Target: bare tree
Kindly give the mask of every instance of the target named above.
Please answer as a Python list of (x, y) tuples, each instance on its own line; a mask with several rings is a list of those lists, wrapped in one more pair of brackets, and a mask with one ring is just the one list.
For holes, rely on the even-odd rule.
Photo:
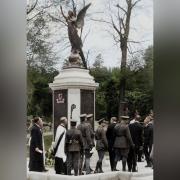
[(137, 43), (139, 42), (131, 41), (129, 40), (130, 24), (131, 19), (132, 11), (139, 1), (142, 1), (140, 0), (135, 0), (137, 1), (131, 0), (125, 0), (125, 5), (123, 6), (119, 3), (115, 5), (117, 9), (116, 19), (117, 19), (116, 23), (111, 15), (111, 22), (112, 26), (116, 33), (116, 36), (113, 38), (119, 43), (121, 51), (121, 68), (122, 76), (120, 81), (119, 98), (119, 108), (118, 113), (119, 117), (122, 115), (126, 115), (126, 108), (127, 110), (125, 99), (126, 78), (126, 72), (127, 58), (128, 50), (130, 51), (128, 44), (129, 42), (133, 43)]
[[(126, 77), (126, 70), (128, 53), (133, 54), (132, 49), (130, 44), (135, 43), (139, 43), (141, 42), (134, 41), (129, 38), (129, 33), (131, 28), (130, 26), (131, 22), (132, 12), (135, 7), (141, 0), (123, 0), (125, 1), (119, 0), (115, 0), (117, 1), (113, 1), (109, 2), (108, 9), (109, 13), (109, 17), (106, 16), (106, 19), (92, 19), (92, 20), (104, 23), (106, 23), (112, 29), (109, 31), (108, 31), (113, 38), (115, 42), (119, 46), (121, 54), (121, 64), (120, 66), (122, 75), (120, 79), (119, 100), (119, 105), (118, 114), (119, 118), (122, 115), (126, 115), (127, 109), (126, 103), (125, 100)], [(112, 30), (113, 29), (114, 33)]]

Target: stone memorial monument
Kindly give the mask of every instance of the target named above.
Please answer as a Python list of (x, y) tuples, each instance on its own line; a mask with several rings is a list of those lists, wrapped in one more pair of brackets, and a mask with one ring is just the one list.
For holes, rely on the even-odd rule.
[[(64, 18), (67, 24), (69, 40), (71, 44), (71, 55), (69, 56), (68, 63), (60, 70), (59, 75), (55, 77), (53, 83), (50, 83), (49, 86), (52, 90), (53, 106), (53, 117), (54, 133), (58, 125), (60, 117), (64, 116), (68, 118), (68, 120), (71, 118), (76, 119), (80, 124), (80, 114), (84, 113), (89, 114), (89, 113), (93, 114), (95, 120), (95, 91), (99, 84), (95, 82), (93, 77), (89, 74), (89, 70), (87, 68), (87, 64), (82, 50), (82, 46), (81, 35), (78, 34), (78, 29), (82, 29), (84, 25), (84, 18), (87, 10), (90, 5), (90, 3), (79, 12), (77, 16), (75, 11), (68, 11), (68, 15), (66, 18), (61, 6), (61, 11)], [(68, 126), (69, 128), (69, 121)], [(94, 127), (94, 122), (93, 125)]]

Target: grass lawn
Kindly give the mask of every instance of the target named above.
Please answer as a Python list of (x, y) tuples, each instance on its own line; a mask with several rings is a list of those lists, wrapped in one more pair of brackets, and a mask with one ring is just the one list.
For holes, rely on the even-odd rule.
[(49, 135), (44, 137), (45, 148), (46, 152), (51, 146), (53, 139), (53, 135)]

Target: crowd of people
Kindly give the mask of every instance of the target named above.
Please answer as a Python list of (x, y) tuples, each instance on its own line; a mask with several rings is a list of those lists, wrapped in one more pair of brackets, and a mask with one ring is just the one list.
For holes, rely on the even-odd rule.
[[(52, 143), (54, 159), (54, 167), (56, 174), (72, 175), (72, 169), (75, 176), (86, 174), (99, 173), (103, 173), (102, 163), (106, 152), (108, 150), (111, 169), (111, 171), (118, 171), (117, 166), (118, 162), (122, 160), (122, 171), (137, 172), (138, 170), (138, 162), (142, 162), (142, 157), (144, 156), (147, 163), (146, 167), (153, 167), (153, 112), (152, 111), (142, 122), (140, 114), (136, 113), (134, 119), (130, 120), (129, 116), (121, 116), (119, 120), (115, 117), (111, 117), (110, 122), (103, 118), (98, 121), (98, 126), (94, 132), (93, 125), (93, 114), (84, 114), (80, 115), (80, 124), (77, 125), (77, 121), (73, 119), (70, 120), (70, 127), (68, 130), (67, 127), (68, 121), (66, 117), (61, 117), (55, 136), (55, 141)], [(43, 123), (40, 117), (34, 119), (34, 123), (31, 129), (30, 152), (29, 170), (41, 172), (46, 171), (45, 167), (43, 138), (42, 131)], [(89, 164), (94, 151), (96, 148), (98, 155), (98, 160), (94, 171)]]

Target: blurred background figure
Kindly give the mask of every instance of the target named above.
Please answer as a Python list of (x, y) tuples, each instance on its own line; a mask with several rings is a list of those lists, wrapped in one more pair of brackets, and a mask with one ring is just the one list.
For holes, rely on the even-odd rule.
[(147, 164), (145, 167), (152, 167), (152, 163), (150, 158), (150, 154), (152, 149), (153, 141), (153, 129), (152, 116), (147, 116), (144, 121), (144, 146), (143, 150), (144, 148), (144, 153)]

